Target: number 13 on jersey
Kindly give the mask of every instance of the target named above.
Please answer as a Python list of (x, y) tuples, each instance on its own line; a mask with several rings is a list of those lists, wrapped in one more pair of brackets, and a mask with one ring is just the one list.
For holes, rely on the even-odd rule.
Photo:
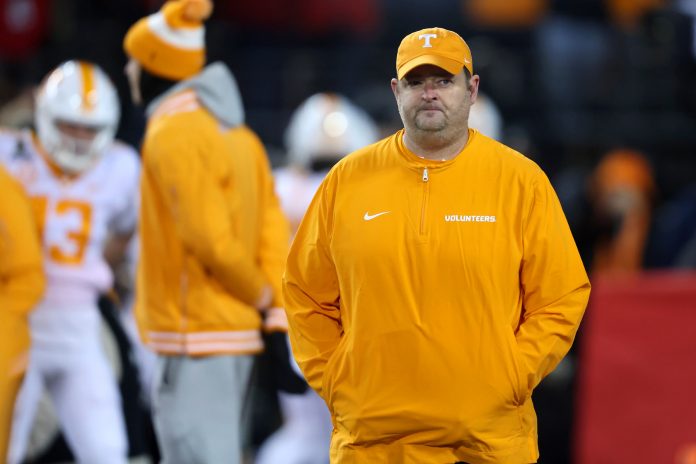
[(92, 219), (92, 206), (87, 202), (78, 200), (62, 199), (51, 201), (45, 196), (36, 196), (31, 199), (37, 221), (39, 225), (44, 244), (48, 251), (48, 257), (56, 263), (66, 265), (81, 265), (89, 242)]

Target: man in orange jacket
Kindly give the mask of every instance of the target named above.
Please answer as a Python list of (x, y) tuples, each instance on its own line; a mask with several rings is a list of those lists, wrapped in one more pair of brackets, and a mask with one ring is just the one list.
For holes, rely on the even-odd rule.
[(137, 275), (135, 311), (142, 340), (158, 354), (157, 372), (153, 381), (153, 406), (156, 432), (164, 460), (168, 464), (200, 462), (241, 462), (241, 415), (254, 354), (264, 349), (260, 329), (284, 329), (287, 325), (280, 297), (281, 276), (287, 252), (289, 229), (274, 192), (271, 170), (261, 141), (245, 124), (241, 97), (229, 69), (217, 62), (204, 68), (204, 21), (213, 10), (210, 0), (170, 0), (158, 12), (135, 23), (125, 36), (124, 47), (129, 59), (126, 69), (134, 102), (145, 102), (148, 121), (142, 148), (142, 164), (139, 261)]
[(0, 204), (0, 462), (6, 461), (14, 404), (28, 361), (30, 341), (28, 315), (43, 294), (45, 283), (38, 231), (32, 212), (30, 203), (22, 188), (4, 169), (0, 166), (0, 190), (2, 197)]
[(284, 293), (293, 352), (309, 384), (326, 400), (334, 426), (330, 455), (332, 463), (413, 463), (528, 464), (538, 459), (536, 416), (531, 398), (532, 391), (569, 350), (588, 301), (590, 285), (560, 204), (544, 172), (530, 159), (468, 127), (469, 109), (477, 99), (480, 77), (474, 74), (471, 52), (461, 36), (439, 27), (412, 32), (401, 41), (396, 58), (397, 77), (390, 82), (405, 129), (343, 158), (326, 176), (301, 224), (289, 254), (284, 281)]

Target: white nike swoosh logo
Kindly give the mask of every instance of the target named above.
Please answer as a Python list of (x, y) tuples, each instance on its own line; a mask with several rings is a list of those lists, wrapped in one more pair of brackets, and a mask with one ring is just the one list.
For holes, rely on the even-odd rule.
[(380, 216), (390, 213), (390, 211), (384, 211), (386, 212), (382, 212), (371, 215), (367, 212), (365, 214), (363, 218), (365, 221), (369, 221)]

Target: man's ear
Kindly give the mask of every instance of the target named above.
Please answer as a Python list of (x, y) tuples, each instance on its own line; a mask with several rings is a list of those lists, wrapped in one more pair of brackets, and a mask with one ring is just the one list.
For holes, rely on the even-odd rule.
[(478, 96), (480, 80), (480, 77), (477, 75), (473, 75), (469, 80), (470, 101), (471, 101), (472, 105), (476, 100)]

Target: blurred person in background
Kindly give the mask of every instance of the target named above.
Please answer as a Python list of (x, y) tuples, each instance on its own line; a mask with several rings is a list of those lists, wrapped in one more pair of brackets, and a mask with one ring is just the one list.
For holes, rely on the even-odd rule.
[(135, 312), (142, 339), (158, 356), (153, 388), (153, 413), (158, 442), (164, 463), (221, 462), (236, 463), (242, 460), (242, 416), (254, 355), (263, 350), (262, 323), (269, 330), (286, 325), (279, 286), (288, 246), (288, 226), (274, 193), (271, 170), (261, 141), (245, 124), (241, 96), (232, 75), (224, 65), (215, 63), (205, 67), (204, 22), (213, 11), (209, 0), (166, 1), (160, 11), (136, 22), (125, 35), (124, 46), (129, 61), (125, 69), (134, 103), (146, 105), (147, 125), (142, 151), (143, 167)]
[(290, 220), (293, 232), (297, 230), (300, 222), (316, 191), (331, 167), (347, 154), (378, 140), (378, 130), (375, 123), (366, 112), (341, 95), (328, 93), (318, 93), (310, 97), (301, 104), (293, 114), (285, 133), (285, 143), (287, 150), (288, 166), (275, 171), (276, 188), (284, 211)]
[(591, 272), (614, 273), (636, 272), (643, 268), (643, 259), (650, 228), (656, 188), (651, 166), (641, 153), (632, 150), (620, 149), (607, 152), (595, 169), (590, 180), (590, 199), (594, 234)]
[(558, 200), (543, 171), (526, 157), (468, 127), (469, 109), (477, 100), (480, 77), (475, 75), (470, 48), (458, 34), (439, 27), (412, 32), (401, 41), (396, 58), (397, 77), (390, 82), (405, 129), (379, 142), (348, 155), (331, 170), (319, 188), (299, 228), (289, 254), (284, 281), (284, 294), (294, 355), (310, 386), (327, 402), (334, 426), (331, 445), (331, 462), (448, 462), (529, 464), (538, 460), (536, 415), (530, 396), (540, 381), (553, 370), (571, 346), (589, 297), (590, 285)]
[(503, 130), (504, 126), (502, 116), (495, 102), (488, 96), (479, 91), (475, 104), (471, 106), (469, 117), (469, 127), (477, 130), (483, 134), (497, 141), (502, 141), (504, 134)]
[(45, 280), (38, 231), (30, 203), (21, 185), (0, 166), (0, 190), (2, 197), (0, 204), (0, 462), (6, 462), (13, 413), (16, 397), (24, 375), (29, 357), (30, 336), (28, 315), (41, 298), (45, 287)]
[(104, 350), (101, 334), (101, 318), (97, 304), (98, 295), (111, 289), (113, 277), (110, 265), (120, 259), (134, 230), (137, 214), (135, 210), (139, 164), (136, 152), (129, 146), (114, 141), (120, 113), (117, 93), (110, 80), (99, 67), (89, 62), (69, 61), (60, 65), (45, 78), (37, 93), (35, 113), (36, 135), (30, 131), (6, 132), (0, 135), (0, 161), (23, 184), (31, 199), (42, 236), (45, 267), (48, 283), (45, 296), (31, 316), (32, 346), (29, 367), (18, 401), (14, 420), (9, 462), (16, 463), (24, 460), (34, 417), (45, 389), (49, 394), (65, 436), (79, 463), (125, 463), (128, 447), (117, 381)]
[[(327, 93), (317, 93), (305, 100), (293, 114), (285, 133), (285, 144), (287, 149), (288, 165), (275, 171), (276, 189), (285, 212), (291, 223), (293, 236), (317, 189), (331, 167), (345, 155), (378, 140), (378, 130), (375, 123), (368, 114), (342, 95)], [(281, 462), (289, 464), (324, 464), (328, 461), (332, 424), (326, 404), (302, 379), (303, 391), (294, 393), (285, 391), (278, 392), (283, 422), (282, 427), (264, 442), (256, 456), (256, 464), (268, 464)], [(294, 359), (289, 359), (294, 369), (293, 375), (302, 377)]]

